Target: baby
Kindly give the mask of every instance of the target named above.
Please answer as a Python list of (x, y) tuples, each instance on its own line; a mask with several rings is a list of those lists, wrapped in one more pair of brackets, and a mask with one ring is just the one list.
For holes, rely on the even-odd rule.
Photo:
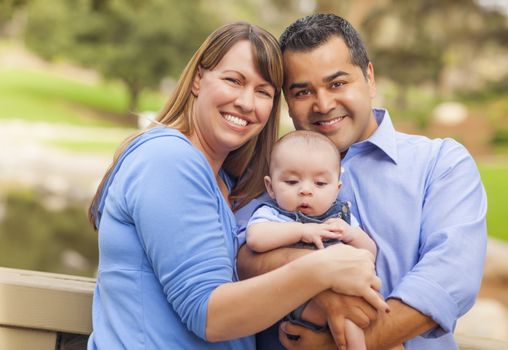
[[(310, 131), (294, 131), (281, 138), (274, 146), (270, 161), (269, 175), (264, 178), (267, 191), (272, 201), (264, 203), (255, 210), (247, 225), (247, 245), (252, 251), (263, 252), (285, 246), (304, 246), (321, 249), (328, 245), (341, 242), (360, 249), (368, 249), (375, 257), (377, 250), (375, 243), (365, 232), (360, 229), (357, 221), (350, 213), (348, 203), (338, 201), (337, 196), (341, 187), (340, 176), (340, 155), (336, 147), (326, 136)], [(326, 316), (316, 304), (307, 302), (287, 316), (289, 321), (318, 331), (327, 329)], [(345, 328), (348, 350), (366, 350), (363, 331), (350, 320), (346, 320)]]

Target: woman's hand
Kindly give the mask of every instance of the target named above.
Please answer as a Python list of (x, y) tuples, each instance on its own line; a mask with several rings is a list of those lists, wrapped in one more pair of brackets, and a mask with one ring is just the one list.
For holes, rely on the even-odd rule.
[(323, 278), (322, 282), (327, 283), (330, 289), (337, 293), (348, 295), (361, 297), (379, 311), (386, 312), (389, 310), (389, 306), (377, 292), (381, 286), (381, 281), (375, 274), (374, 259), (373, 255), (367, 251), (362, 249), (357, 249), (347, 245), (339, 244), (318, 251), (305, 257), (312, 258), (313, 255), (323, 258), (324, 267), (315, 273), (320, 274), (319, 278)]

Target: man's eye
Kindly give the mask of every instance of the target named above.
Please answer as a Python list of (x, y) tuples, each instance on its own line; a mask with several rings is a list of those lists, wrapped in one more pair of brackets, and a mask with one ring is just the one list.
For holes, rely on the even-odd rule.
[(299, 97), (306, 96), (310, 94), (310, 90), (300, 90), (295, 93), (295, 97)]
[(333, 82), (331, 86), (333, 87), (331, 88), (337, 88), (342, 86), (345, 85), (343, 82)]

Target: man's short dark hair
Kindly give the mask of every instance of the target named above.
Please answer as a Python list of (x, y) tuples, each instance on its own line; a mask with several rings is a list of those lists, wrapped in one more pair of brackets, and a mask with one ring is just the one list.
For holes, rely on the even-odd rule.
[(286, 50), (297, 51), (309, 51), (319, 46), (329, 40), (331, 36), (335, 35), (342, 38), (349, 50), (352, 64), (360, 67), (365, 77), (367, 77), (367, 72), (369, 61), (366, 49), (359, 34), (351, 24), (343, 18), (333, 14), (314, 14), (299, 19), (287, 27), (280, 37), (279, 42), (283, 54)]

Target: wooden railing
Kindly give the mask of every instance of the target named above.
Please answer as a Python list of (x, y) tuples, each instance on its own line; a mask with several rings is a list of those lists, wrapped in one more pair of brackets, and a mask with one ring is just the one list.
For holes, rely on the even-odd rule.
[[(95, 285), (95, 280), (90, 278), (14, 269), (0, 267), (0, 349), (13, 350), (35, 349), (42, 350), (77, 350), (86, 349), (87, 336), (91, 331), (91, 314), (92, 296)], [(487, 339), (464, 335), (455, 335), (460, 350), (508, 350), (508, 342)]]
[(92, 296), (95, 285), (95, 280), (91, 278), (4, 268), (0, 268), (0, 349), (12, 350), (39, 349), (37, 350), (86, 349), (86, 339), (91, 330), (91, 314)]

